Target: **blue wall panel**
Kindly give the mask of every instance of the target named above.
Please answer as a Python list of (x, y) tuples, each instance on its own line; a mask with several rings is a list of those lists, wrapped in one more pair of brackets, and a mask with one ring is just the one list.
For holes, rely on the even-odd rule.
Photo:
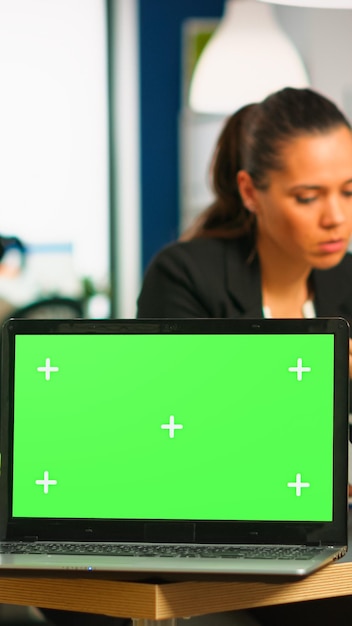
[(219, 18), (223, 13), (225, 0), (139, 0), (140, 27), (141, 115), (141, 177), (142, 211), (142, 259), (144, 268), (156, 252), (164, 245), (177, 238), (179, 225), (178, 119), (181, 105), (181, 46), (182, 22), (189, 17), (208, 17)]

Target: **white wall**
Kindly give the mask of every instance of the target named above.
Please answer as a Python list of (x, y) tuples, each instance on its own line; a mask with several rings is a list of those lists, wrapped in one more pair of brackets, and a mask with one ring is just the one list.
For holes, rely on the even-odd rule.
[(273, 5), (277, 17), (282, 26), (295, 44), (303, 59), (309, 72), (312, 86), (334, 100), (339, 106), (343, 108), (346, 114), (352, 119), (352, 70), (351, 66), (352, 56), (352, 10), (298, 8), (294, 7)]
[(0, 0), (0, 81), (1, 87), (0, 110), (0, 233), (7, 235), (17, 235), (29, 246), (28, 269), (17, 281), (0, 279), (1, 296), (11, 298), (17, 305), (53, 291), (72, 295), (80, 289), (82, 277), (89, 277), (97, 288), (106, 288), (109, 280), (109, 238), (108, 233), (109, 211), (106, 34), (105, 0)]

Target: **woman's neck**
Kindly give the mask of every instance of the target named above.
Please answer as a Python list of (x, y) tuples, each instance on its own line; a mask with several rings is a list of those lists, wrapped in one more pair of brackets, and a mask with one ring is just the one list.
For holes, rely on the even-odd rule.
[(307, 310), (306, 304), (310, 297), (309, 292), (306, 286), (301, 289), (284, 293), (282, 292), (278, 293), (271, 291), (263, 285), (262, 290), (262, 295), (263, 309), (265, 317), (282, 318), (296, 318), (311, 317), (304, 312)]
[(275, 255), (264, 255), (258, 248), (261, 270), (261, 276), (262, 298), (263, 306), (269, 307), (272, 317), (292, 317), (299, 318), (304, 317), (303, 306), (312, 296), (309, 284), (309, 277), (312, 268), (298, 264), (296, 265), (281, 258), (275, 258)]

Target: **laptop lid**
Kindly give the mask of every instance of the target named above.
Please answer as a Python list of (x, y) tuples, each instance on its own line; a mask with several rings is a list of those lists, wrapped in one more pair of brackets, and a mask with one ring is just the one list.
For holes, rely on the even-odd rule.
[(268, 543), (322, 545), (347, 545), (348, 324), (344, 319), (316, 319), (304, 320), (29, 320), (19, 319), (6, 321), (2, 333), (1, 506), (2, 538), (9, 540), (99, 540), (192, 543)]

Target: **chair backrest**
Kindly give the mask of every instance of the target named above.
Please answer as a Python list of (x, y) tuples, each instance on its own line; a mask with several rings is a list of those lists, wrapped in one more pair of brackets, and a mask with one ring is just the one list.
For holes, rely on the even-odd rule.
[(56, 296), (36, 301), (12, 311), (9, 317), (20, 318), (43, 319), (61, 319), (84, 318), (84, 309), (83, 304), (80, 300), (61, 296)]

